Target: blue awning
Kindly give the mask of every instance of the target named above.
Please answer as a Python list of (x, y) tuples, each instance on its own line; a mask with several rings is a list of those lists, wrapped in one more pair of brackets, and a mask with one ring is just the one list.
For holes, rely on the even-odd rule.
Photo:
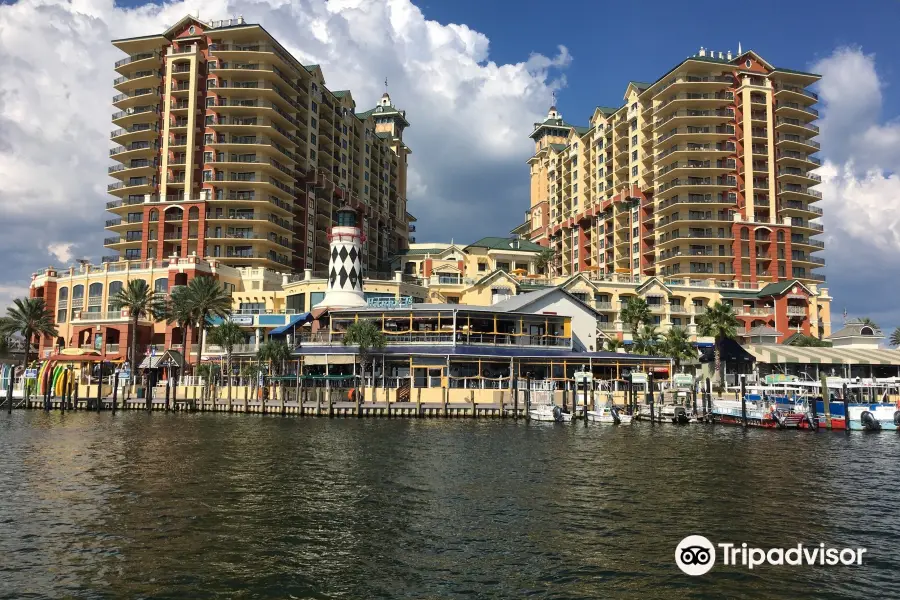
[(301, 314), (291, 315), (288, 323), (280, 327), (275, 328), (269, 332), (269, 336), (276, 335), (282, 335), (287, 333), (299, 323), (304, 323), (311, 319), (311, 313), (303, 313)]

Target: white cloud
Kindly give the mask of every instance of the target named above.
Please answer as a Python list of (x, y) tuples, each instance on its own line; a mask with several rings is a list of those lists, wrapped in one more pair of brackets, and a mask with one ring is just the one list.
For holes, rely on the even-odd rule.
[[(409, 210), (418, 217), (418, 238), (471, 240), (486, 234), (505, 234), (527, 207), (529, 184), (525, 162), (531, 151), (527, 133), (544, 112), (551, 89), (564, 83), (557, 73), (572, 60), (563, 46), (554, 58), (533, 54), (512, 65), (491, 62), (487, 37), (465, 25), (429, 22), (409, 0), (298, 0), (179, 2), (125, 9), (108, 0), (21, 0), (12, 4), (0, 4), (0, 174), (0, 208), (5, 233), (0, 238), (0, 280), (28, 280), (32, 271), (77, 255), (98, 258), (103, 251), (107, 175), (111, 106), (114, 61), (123, 55), (109, 44), (111, 39), (156, 33), (197, 9), (204, 20), (243, 15), (248, 22), (260, 22), (302, 62), (321, 64), (330, 89), (351, 89), (361, 111), (376, 105), (386, 76), (394, 104), (406, 110), (411, 126), (405, 136), (414, 153), (410, 159)], [(51, 240), (66, 240), (65, 249)]]
[(63, 263), (67, 263), (73, 256), (71, 251), (73, 244), (71, 243), (66, 243), (61, 242), (57, 243), (49, 244), (47, 248), (48, 252), (58, 260)]
[(900, 289), (900, 265), (896, 259), (900, 246), (900, 122), (882, 119), (883, 92), (885, 84), (876, 71), (875, 55), (866, 55), (860, 48), (840, 48), (812, 68), (824, 76), (818, 88), (822, 104), (821, 139), (825, 161), (819, 172), (824, 180), (818, 189), (822, 191), (829, 284), (830, 291), (836, 302), (835, 321), (845, 305), (851, 315), (870, 316), (887, 331), (900, 325), (900, 310), (895, 296)]

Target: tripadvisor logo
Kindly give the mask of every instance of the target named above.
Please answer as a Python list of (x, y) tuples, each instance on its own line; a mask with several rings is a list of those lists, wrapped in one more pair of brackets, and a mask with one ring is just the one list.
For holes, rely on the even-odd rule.
[(685, 538), (677, 545), (675, 553), (675, 563), (687, 575), (698, 576), (709, 572), (716, 563), (718, 547), (719, 558), (722, 565), (744, 567), (750, 570), (761, 565), (788, 566), (816, 565), (827, 566), (845, 565), (843, 566), (861, 565), (863, 556), (868, 550), (864, 548), (841, 548), (829, 547), (822, 543), (816, 546), (805, 546), (801, 544), (788, 548), (773, 548), (766, 550), (761, 548), (749, 547), (747, 543), (719, 543), (715, 545), (706, 537), (698, 535), (692, 535)]

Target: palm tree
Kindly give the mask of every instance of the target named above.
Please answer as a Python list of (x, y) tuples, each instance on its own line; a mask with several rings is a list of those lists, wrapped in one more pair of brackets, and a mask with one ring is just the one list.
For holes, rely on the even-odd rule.
[(163, 296), (153, 291), (145, 280), (139, 279), (129, 280), (127, 285), (118, 291), (110, 301), (113, 310), (119, 310), (128, 309), (131, 320), (130, 335), (131, 340), (128, 358), (131, 364), (132, 377), (136, 376), (138, 365), (136, 354), (137, 334), (138, 321), (145, 317), (160, 318), (165, 314), (165, 306)]
[(182, 353), (187, 360), (188, 354), (188, 341), (190, 339), (195, 320), (188, 297), (187, 287), (179, 285), (170, 294), (168, 301), (165, 306), (165, 319), (168, 324), (174, 323), (181, 329), (182, 335)]
[(343, 345), (356, 345), (359, 359), (361, 366), (363, 389), (365, 388), (365, 379), (366, 367), (371, 359), (371, 351), (374, 349), (380, 349), (384, 348), (386, 343), (384, 335), (379, 326), (373, 320), (361, 320), (353, 323), (348, 327), (343, 340)]
[(892, 333), (889, 339), (889, 344), (894, 347), (900, 346), (900, 327), (897, 327)]
[(700, 335), (715, 338), (714, 354), (715, 360), (715, 369), (718, 374), (720, 391), (724, 386), (724, 376), (721, 359), (722, 347), (726, 339), (733, 339), (736, 335), (740, 324), (731, 306), (720, 302), (717, 302), (711, 306), (695, 321)]
[(658, 345), (660, 339), (660, 335), (655, 325), (650, 324), (646, 324), (633, 334), (633, 346), (635, 353), (647, 355), (653, 353)]
[[(24, 346), (23, 369), (27, 369), (29, 363), (32, 338), (36, 335), (45, 335), (54, 339), (58, 334), (54, 324), (54, 315), (47, 308), (43, 298), (13, 299), (13, 306), (7, 308), (7, 316), (0, 324), (4, 336), (14, 333), (20, 334), (24, 339)], [(12, 405), (11, 400), (8, 404), (8, 412), (11, 412)], [(12, 376), (10, 376), (10, 386), (12, 383)]]
[(681, 361), (693, 359), (697, 358), (697, 353), (690, 341), (687, 333), (682, 327), (674, 326), (663, 335), (660, 348), (662, 354), (672, 358), (676, 369), (680, 367)]
[[(270, 340), (261, 344), (257, 352), (257, 359), (259, 363), (266, 362), (270, 367), (270, 371), (276, 375), (282, 375), (282, 366), (291, 359), (292, 349), (283, 341)], [(281, 397), (284, 398), (283, 387), (283, 381)]]
[(214, 317), (226, 318), (230, 313), (232, 304), (231, 296), (218, 281), (211, 277), (201, 276), (190, 281), (185, 288), (184, 295), (180, 297), (184, 304), (183, 311), (190, 315), (198, 333), (199, 341), (195, 370), (199, 369), (203, 348), (204, 334), (210, 325), (209, 320)]
[(535, 259), (535, 266), (538, 272), (543, 273), (546, 269), (548, 277), (550, 274), (550, 268), (552, 267), (557, 255), (556, 251), (551, 248), (545, 248), (538, 253)]
[(638, 330), (641, 324), (648, 324), (652, 322), (652, 317), (649, 306), (644, 298), (637, 297), (629, 297), (624, 304), (620, 313), (620, 319), (629, 326), (632, 333), (635, 334)]
[(858, 322), (862, 325), (864, 325), (869, 326), (873, 328), (878, 329), (878, 325), (869, 317), (864, 317), (858, 320)]
[(623, 346), (623, 342), (616, 338), (608, 338), (605, 342), (605, 349), (610, 352), (614, 352)]
[(232, 403), (232, 358), (234, 346), (244, 342), (244, 333), (237, 324), (230, 320), (226, 320), (210, 330), (209, 338), (211, 343), (222, 347), (226, 356), (227, 390), (227, 399), (230, 411)]
[(811, 335), (800, 335), (790, 344), (797, 347), (831, 347), (831, 343)]

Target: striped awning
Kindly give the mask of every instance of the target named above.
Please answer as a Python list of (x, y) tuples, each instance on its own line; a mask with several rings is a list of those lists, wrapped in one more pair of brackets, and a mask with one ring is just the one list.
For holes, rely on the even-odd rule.
[(752, 344), (744, 347), (757, 361), (772, 364), (782, 364), (786, 363), (799, 364), (858, 365), (889, 365), (900, 366), (900, 351), (887, 349), (807, 347), (798, 347), (785, 345), (763, 344)]

